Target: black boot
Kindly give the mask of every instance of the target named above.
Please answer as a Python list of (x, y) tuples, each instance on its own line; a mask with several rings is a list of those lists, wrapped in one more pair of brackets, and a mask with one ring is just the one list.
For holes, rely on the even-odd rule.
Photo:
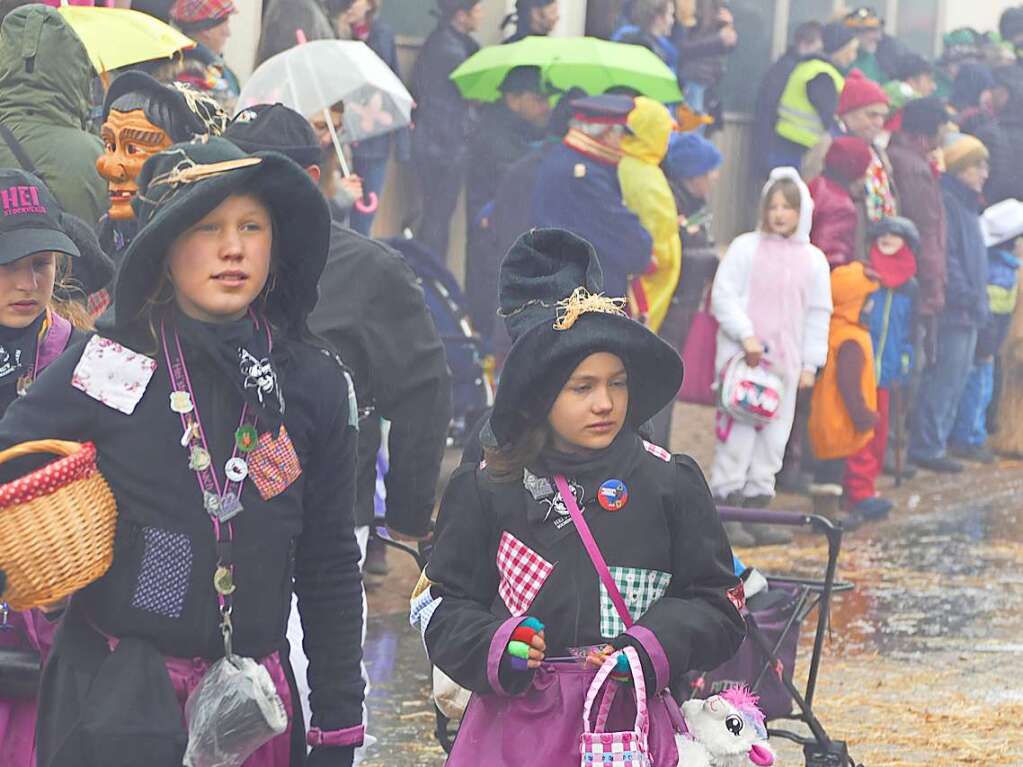
[[(751, 547), (756, 545), (756, 540), (748, 528), (741, 522), (728, 521), (722, 523), (732, 547)], [(715, 498), (716, 505), (742, 508), (744, 499), (739, 491), (730, 494), (725, 498)]]
[(389, 568), (386, 560), (387, 548), (385, 544), (376, 539), (371, 537), (367, 544), (367, 550), (366, 559), (364, 565), (364, 571), (369, 574), (382, 576), (388, 574)]

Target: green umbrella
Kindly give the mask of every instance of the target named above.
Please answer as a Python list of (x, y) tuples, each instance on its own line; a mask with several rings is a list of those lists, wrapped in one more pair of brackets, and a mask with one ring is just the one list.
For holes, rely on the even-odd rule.
[(648, 48), (587, 37), (568, 38), (528, 37), (519, 42), (483, 48), (457, 68), (450, 76), (465, 99), (490, 103), (501, 99), (499, 87), (509, 71), (517, 66), (537, 66), (541, 68), (545, 84), (562, 91), (578, 86), (593, 96), (616, 86), (630, 87), (644, 95), (665, 103), (683, 101), (675, 73)]

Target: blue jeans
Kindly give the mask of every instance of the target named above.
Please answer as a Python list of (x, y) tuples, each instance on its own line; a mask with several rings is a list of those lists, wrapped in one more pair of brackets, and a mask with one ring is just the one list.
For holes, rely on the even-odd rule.
[(958, 407), (958, 411), (949, 441), (962, 447), (976, 447), (983, 446), (987, 439), (986, 414), (992, 400), (994, 385), (994, 361), (990, 360), (975, 364), (970, 373)]
[[(363, 179), (364, 199), (369, 198), (371, 192), (380, 197), (382, 193), (386, 175), (388, 158), (366, 158), (355, 155), (353, 159), (353, 168), (355, 173)], [(376, 210), (370, 213), (362, 213), (357, 208), (353, 208), (350, 217), (350, 227), (358, 233), (369, 237), (376, 214)]]
[(939, 321), (937, 354), (935, 360), (924, 372), (917, 398), (910, 439), (909, 452), (910, 459), (931, 459), (944, 457), (948, 439), (953, 427), (961, 399), (974, 363), (977, 334), (977, 328), (943, 323)]

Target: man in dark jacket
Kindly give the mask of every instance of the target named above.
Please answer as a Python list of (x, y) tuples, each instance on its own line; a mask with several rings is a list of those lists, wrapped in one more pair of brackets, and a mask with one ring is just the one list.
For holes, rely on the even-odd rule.
[(652, 260), (652, 241), (636, 215), (625, 206), (616, 168), (622, 156), (620, 145), (628, 115), (633, 110), (633, 98), (606, 95), (576, 100), (572, 104), (576, 111), (565, 139), (546, 154), (537, 176), (532, 203), (533, 226), (563, 228), (585, 239), (595, 247), (604, 274), (606, 294), (613, 297), (628, 296), (630, 277), (645, 273)]
[(929, 348), (925, 356), (932, 361), (936, 341), (936, 318), (944, 307), (947, 276), (946, 231), (946, 218), (938, 172), (932, 160), (934, 154), (942, 145), (948, 122), (948, 115), (941, 99), (932, 97), (910, 101), (902, 108), (902, 129), (892, 135), (888, 149), (896, 187), (900, 190), (901, 214), (915, 224), (920, 234), (920, 242), (917, 254), (917, 278), (919, 286), (917, 313), (924, 327)]
[(1023, 199), (1023, 156), (1019, 151), (1023, 143), (1023, 70), (1017, 66), (1012, 65), (995, 69), (993, 75), (996, 83), (1007, 95), (1007, 102), (998, 110), (995, 119), (976, 129), (974, 133), (991, 151), (991, 173), (984, 190), (987, 203), (994, 204), (1006, 199)]
[[(376, 455), (380, 445), (380, 418), (391, 420), (389, 441), (390, 467), (386, 478), (387, 506), (385, 521), (395, 538), (418, 539), (428, 537), (437, 481), (451, 414), (450, 378), (441, 342), (413, 272), (399, 254), (382, 244), (359, 235), (333, 222), (328, 260), (319, 284), (321, 300), (309, 320), (311, 329), (334, 345), (351, 371), (362, 414), (357, 486), (356, 526), (373, 524), (376, 477)], [(247, 152), (270, 149), (286, 154), (316, 176), (320, 145), (307, 122), (300, 115), (280, 105), (253, 108), (259, 115), (245, 123), (233, 122), (225, 135)]]
[(543, 140), (550, 110), (539, 67), (516, 67), (509, 72), (501, 86), (502, 98), (499, 102), (482, 107), (480, 121), (470, 145), (466, 200), (467, 204), (468, 240), (465, 282), (470, 314), (474, 329), (485, 339), (489, 338), (497, 308), (497, 264), (492, 256), (496, 244), (491, 224), (493, 204), (499, 184), (510, 167)]
[(475, 120), (474, 111), (448, 77), (458, 66), (479, 50), (479, 44), (469, 35), (478, 29), (482, 19), (482, 0), (438, 0), (441, 20), (424, 43), (412, 72), (412, 91), (417, 103), (412, 144), (413, 159), (421, 186), (422, 214), (418, 234), (419, 240), (443, 260), (447, 255), (451, 220), (463, 183), (468, 157), (468, 139), (472, 134)]
[(980, 224), (981, 196), (988, 177), (988, 150), (977, 138), (956, 133), (945, 142), (944, 152), (946, 171), (941, 179), (942, 197), (946, 215), (948, 238), (948, 276), (944, 308), (938, 319), (937, 355), (926, 371), (915, 403), (916, 409), (910, 440), (909, 457), (917, 465), (937, 472), (954, 473), (962, 471), (964, 465), (946, 456), (947, 441), (953, 427), (958, 405), (973, 365), (978, 329), (987, 321), (989, 310), (987, 291), (987, 253)]
[(558, 0), (516, 0), (514, 12), (507, 15), (502, 22), (501, 29), (514, 25), (514, 32), (503, 42), (508, 43), (517, 42), (529, 36), (549, 36), (560, 20), (560, 13)]
[(0, 167), (22, 168), (39, 177), (55, 197), (63, 210), (84, 220), (95, 227), (108, 206), (107, 186), (94, 167), (103, 150), (101, 140), (85, 131), (90, 112), (90, 86), (94, 71), (82, 42), (56, 10), (38, 4), (16, 9), (6, 17), (0, 30), (0, 133)]

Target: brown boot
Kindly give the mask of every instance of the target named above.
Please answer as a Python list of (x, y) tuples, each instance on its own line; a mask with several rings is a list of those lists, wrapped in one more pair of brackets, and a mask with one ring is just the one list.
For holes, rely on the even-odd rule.
[(843, 524), (849, 516), (842, 508), (842, 499), (843, 491), (841, 486), (836, 484), (820, 484), (814, 483), (811, 487), (814, 514), (822, 516), (835, 524)]
[[(756, 546), (780, 545), (792, 542), (793, 536), (790, 530), (785, 527), (766, 524), (754, 524), (747, 527), (754, 537)], [(746, 497), (743, 504), (745, 508), (756, 509), (766, 509), (773, 500), (773, 496), (761, 495), (763, 496)]]

